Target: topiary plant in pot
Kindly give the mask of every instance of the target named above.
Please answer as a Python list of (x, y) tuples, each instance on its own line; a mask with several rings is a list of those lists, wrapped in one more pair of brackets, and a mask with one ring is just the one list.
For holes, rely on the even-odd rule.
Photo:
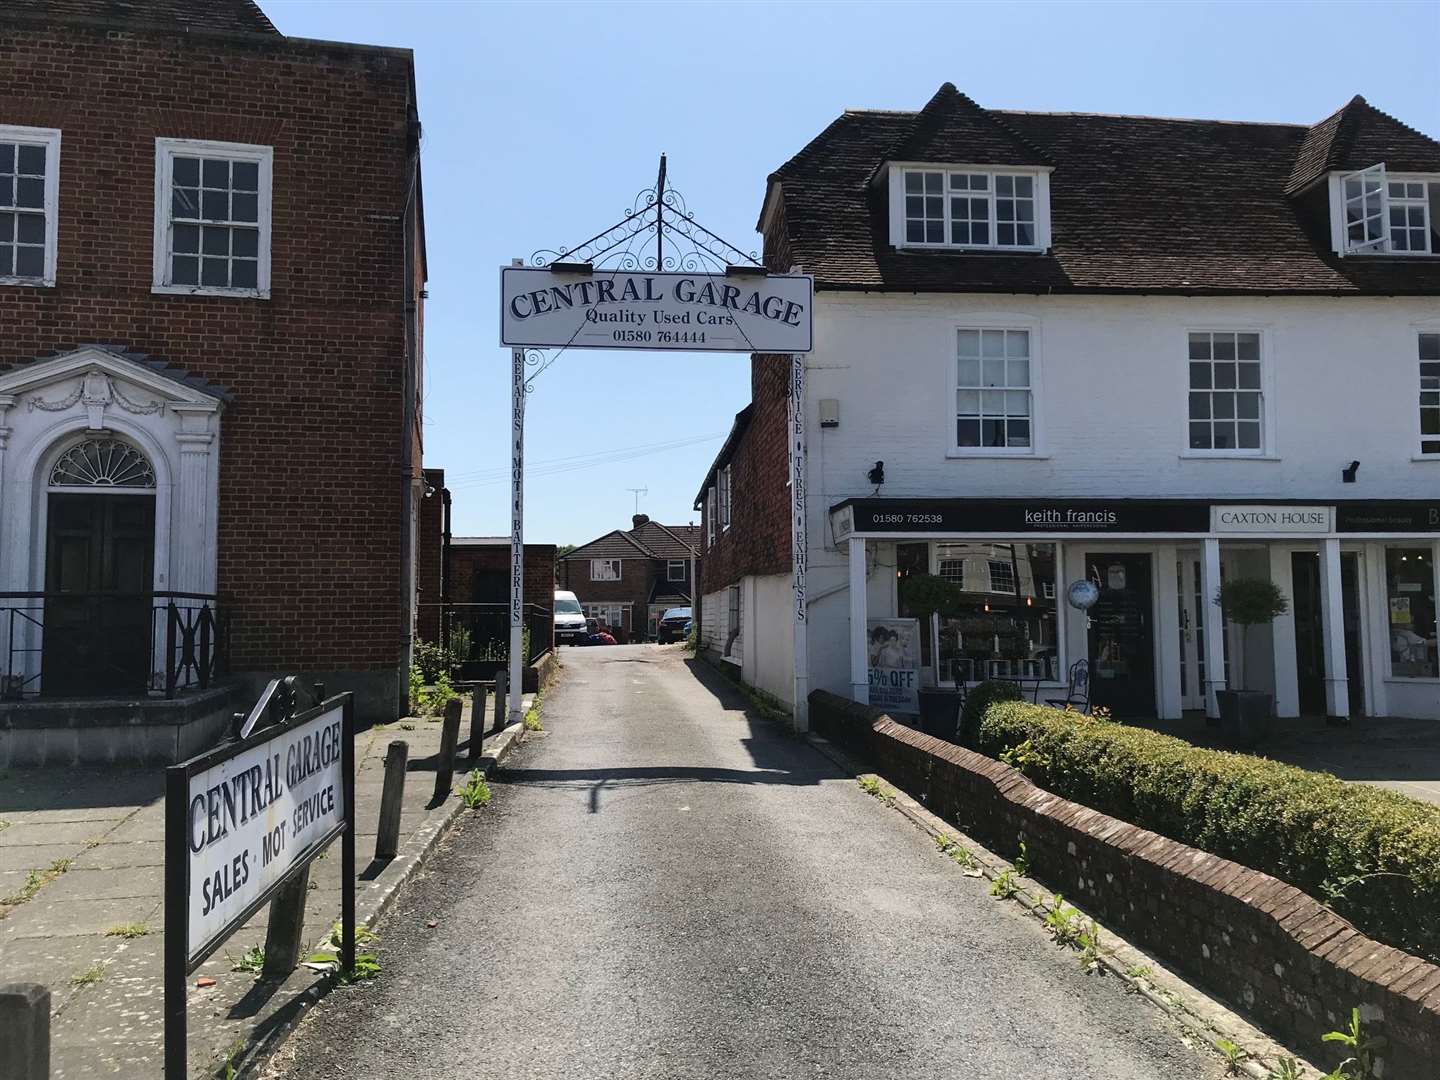
[(1236, 661), (1239, 689), (1218, 691), (1217, 696), (1222, 731), (1231, 745), (1244, 748), (1254, 747), (1268, 734), (1273, 714), (1273, 696), (1266, 692), (1249, 690), (1247, 686), (1245, 664), (1250, 628), (1257, 625), (1266, 625), (1289, 610), (1289, 603), (1282, 590), (1269, 580), (1257, 578), (1235, 578), (1221, 584), (1214, 598), (1227, 619), (1241, 627), (1241, 646)]
[[(927, 625), (932, 615), (954, 616), (960, 613), (962, 598), (961, 590), (952, 582), (937, 575), (922, 573), (912, 573), (900, 578), (899, 591), (903, 608)], [(922, 687), (919, 691), (920, 727), (925, 733), (953, 741), (957, 736), (960, 709), (964, 699), (963, 692), (954, 688)]]

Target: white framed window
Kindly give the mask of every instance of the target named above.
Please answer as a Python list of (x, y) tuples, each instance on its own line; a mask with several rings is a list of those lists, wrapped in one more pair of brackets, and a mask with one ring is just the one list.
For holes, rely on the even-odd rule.
[(1012, 167), (893, 165), (890, 174), (891, 224), (892, 244), (896, 247), (914, 247), (1042, 252), (1050, 246), (1049, 170)]
[(719, 472), (719, 492), (720, 522), (722, 531), (730, 529), (732, 521), (733, 493), (731, 465), (727, 465)]
[(951, 583), (961, 590), (965, 588), (964, 558), (947, 558), (942, 556), (938, 563), (938, 576)]
[(55, 285), (58, 224), (58, 187), (61, 132), (57, 130), (0, 125), (0, 283), (49, 287)]
[(674, 582), (682, 582), (686, 579), (687, 573), (687, 565), (685, 560), (667, 560), (667, 581)]
[(717, 489), (713, 485), (707, 490), (705, 516), (706, 528), (706, 543), (707, 549), (714, 545), (716, 532), (717, 504)]
[(590, 581), (595, 582), (609, 582), (622, 580), (622, 559), (618, 558), (611, 559), (590, 559)]
[(1014, 568), (1009, 561), (988, 559), (989, 583), (991, 592), (1015, 595), (1017, 592)]
[(1331, 174), (1332, 235), (1334, 249), (1341, 254), (1433, 255), (1440, 252), (1440, 176), (1390, 173), (1383, 162), (1362, 170), (1345, 174)]
[(1053, 579), (1046, 579), (1041, 581), (1041, 592), (1042, 598), (1049, 600), (1055, 599), (1056, 593), (1055, 583)]
[(957, 329), (955, 372), (955, 430), (954, 453), (984, 453), (1033, 454), (1035, 449), (1032, 331), (1021, 328), (961, 328)]
[(1188, 333), (1188, 365), (1187, 446), (1191, 452), (1220, 454), (1259, 455), (1265, 451), (1265, 415), (1262, 335), (1255, 331), (1221, 331), (1193, 330)]
[(1420, 332), (1418, 336), (1419, 345), (1420, 403), (1420, 454), (1440, 456), (1440, 332)]
[(178, 294), (270, 297), (272, 167), (272, 147), (208, 141), (156, 138), (153, 292)]

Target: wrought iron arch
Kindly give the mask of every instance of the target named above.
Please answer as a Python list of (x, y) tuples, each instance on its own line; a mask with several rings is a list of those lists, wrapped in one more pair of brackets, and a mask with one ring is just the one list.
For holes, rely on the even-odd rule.
[(89, 436), (73, 444), (65, 450), (50, 469), (48, 483), (50, 487), (152, 489), (156, 487), (155, 471), (148, 457), (132, 443), (112, 436)]

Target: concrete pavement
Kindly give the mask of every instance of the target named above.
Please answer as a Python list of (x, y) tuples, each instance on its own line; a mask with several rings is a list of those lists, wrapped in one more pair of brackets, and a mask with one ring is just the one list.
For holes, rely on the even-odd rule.
[(1074, 953), (1057, 948), (1013, 905), (997, 903), (903, 819), (864, 793), (826, 757), (747, 713), (735, 688), (675, 647), (633, 646), (566, 651), (567, 677), (546, 696), (546, 738), (529, 740), (498, 775), (492, 806), (457, 825), (382, 923), (381, 978), (332, 995), (314, 1010), (266, 1073), (273, 1078), (627, 1078), (804, 1077), (1009, 1080), (1188, 1080), (1219, 1075), (1218, 1063), (1187, 1048), (1167, 1019), (1125, 995), (1118, 981), (1084, 975)]

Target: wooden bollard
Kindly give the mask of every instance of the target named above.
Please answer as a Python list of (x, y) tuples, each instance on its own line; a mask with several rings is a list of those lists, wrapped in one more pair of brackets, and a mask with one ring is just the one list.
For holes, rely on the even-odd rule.
[(434, 799), (437, 803), (449, 797), (453, 780), (455, 751), (457, 746), (462, 709), (462, 703), (459, 697), (446, 702), (444, 714), (441, 745), (438, 755)]
[(472, 695), (472, 712), (469, 743), (468, 756), (471, 761), (477, 759), (481, 753), (485, 731), (485, 712), (487, 700), (487, 691), (483, 685), (477, 685)]
[(500, 731), (506, 726), (507, 718), (508, 669), (502, 668), (495, 673), (495, 717), (493, 730)]
[(51, 1004), (49, 988), (38, 984), (11, 983), (0, 985), (0, 1076), (12, 1080), (50, 1080), (50, 1048)]
[(384, 765), (384, 775), (374, 857), (378, 860), (394, 858), (398, 853), (404, 789), (408, 759), (408, 743), (397, 739), (388, 744)]

